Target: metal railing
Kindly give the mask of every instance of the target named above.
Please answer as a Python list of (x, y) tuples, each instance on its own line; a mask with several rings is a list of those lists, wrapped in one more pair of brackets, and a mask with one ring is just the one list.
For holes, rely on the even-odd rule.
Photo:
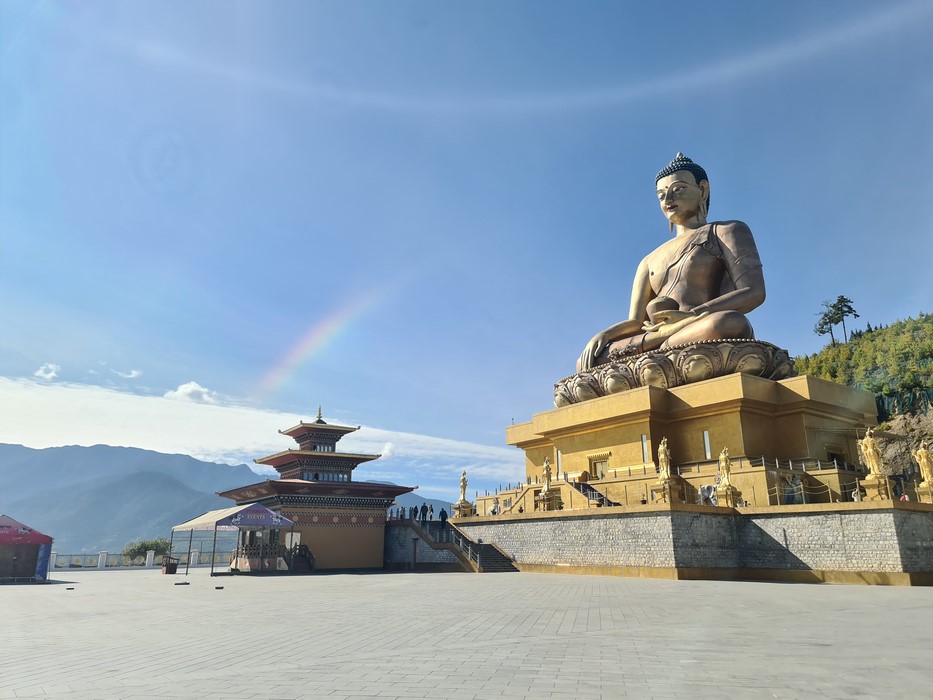
[[(55, 552), (53, 569), (90, 569), (147, 568), (146, 556), (138, 556), (133, 558), (119, 554), (97, 553), (93, 554), (85, 553), (75, 554), (59, 553)], [(211, 552), (197, 552), (197, 558), (192, 556), (197, 550), (189, 552), (173, 553), (173, 557), (179, 560), (181, 565), (188, 565), (191, 558), (190, 566), (211, 566)], [(213, 565), (229, 565), (232, 557), (232, 551), (213, 553)], [(161, 567), (163, 562), (163, 555), (156, 555), (152, 561), (151, 568)]]
[(481, 567), (481, 555), (478, 547), (470, 540), (458, 532), (453, 535), (452, 543), (464, 554), (468, 561), (475, 561), (477, 570)]
[(587, 482), (571, 481), (570, 484), (580, 493), (590, 501), (597, 501), (604, 507), (616, 506), (620, 505), (603, 494)]

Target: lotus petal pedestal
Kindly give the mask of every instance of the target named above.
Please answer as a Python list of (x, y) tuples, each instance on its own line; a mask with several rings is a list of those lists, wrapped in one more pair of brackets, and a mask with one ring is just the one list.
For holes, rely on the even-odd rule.
[(666, 389), (738, 372), (778, 380), (791, 376), (793, 372), (793, 363), (787, 351), (769, 343), (755, 340), (715, 340), (631, 355), (610, 354), (610, 362), (563, 379), (555, 384), (554, 401), (556, 408), (648, 385)]

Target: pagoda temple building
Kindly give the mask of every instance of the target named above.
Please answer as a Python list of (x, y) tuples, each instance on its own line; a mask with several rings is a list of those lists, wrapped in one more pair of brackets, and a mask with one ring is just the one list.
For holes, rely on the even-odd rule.
[(288, 449), (253, 461), (258, 464), (273, 467), (281, 477), (219, 493), (239, 504), (259, 503), (293, 521), (294, 527), (284, 533), (283, 543), (266, 542), (265, 546), (278, 545), (293, 551), (300, 547), (310, 550), (316, 570), (337, 569), (371, 569), (383, 567), (386, 513), (396, 497), (418, 488), (390, 484), (353, 481), (353, 471), (358, 465), (377, 459), (380, 455), (337, 451), (337, 444), (341, 438), (359, 428), (325, 423), (319, 408), (316, 420), (279, 431), (297, 441), (298, 449)]

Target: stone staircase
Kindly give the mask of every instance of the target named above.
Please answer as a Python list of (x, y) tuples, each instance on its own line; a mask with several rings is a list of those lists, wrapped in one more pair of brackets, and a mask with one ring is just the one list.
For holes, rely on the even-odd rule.
[(446, 528), (429, 527), (422, 529), (416, 521), (408, 521), (407, 525), (413, 534), (418, 536), (424, 544), (435, 550), (448, 550), (458, 559), (464, 571), (471, 571), (479, 573), (504, 572), (519, 572), (510, 559), (492, 544), (473, 541), (448, 520)]
[(479, 542), (474, 542), (453, 525), (454, 534), (453, 544), (462, 560), (474, 571), (480, 573), (486, 573), (515, 572), (519, 571), (508, 557), (492, 544)]
[(517, 572), (518, 570), (510, 559), (493, 545), (485, 543), (473, 545), (478, 549), (479, 557), (479, 571), (485, 573)]
[(309, 574), (313, 572), (314, 568), (314, 556), (306, 546), (301, 545), (290, 553), (290, 573), (295, 574)]
[(575, 482), (568, 482), (574, 488), (588, 499), (591, 505), (599, 507), (605, 507), (618, 506), (620, 504), (610, 499), (588, 483), (584, 482)]

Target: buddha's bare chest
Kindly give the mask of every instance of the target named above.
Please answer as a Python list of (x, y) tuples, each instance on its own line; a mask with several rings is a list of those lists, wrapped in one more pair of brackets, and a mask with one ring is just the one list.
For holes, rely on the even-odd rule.
[(666, 294), (670, 296), (680, 296), (674, 292), (688, 287), (697, 291), (718, 288), (722, 276), (723, 268), (722, 261), (706, 246), (701, 244), (703, 239), (695, 239), (689, 242), (676, 239), (667, 242), (649, 255), (647, 259), (650, 285), (655, 294)]

